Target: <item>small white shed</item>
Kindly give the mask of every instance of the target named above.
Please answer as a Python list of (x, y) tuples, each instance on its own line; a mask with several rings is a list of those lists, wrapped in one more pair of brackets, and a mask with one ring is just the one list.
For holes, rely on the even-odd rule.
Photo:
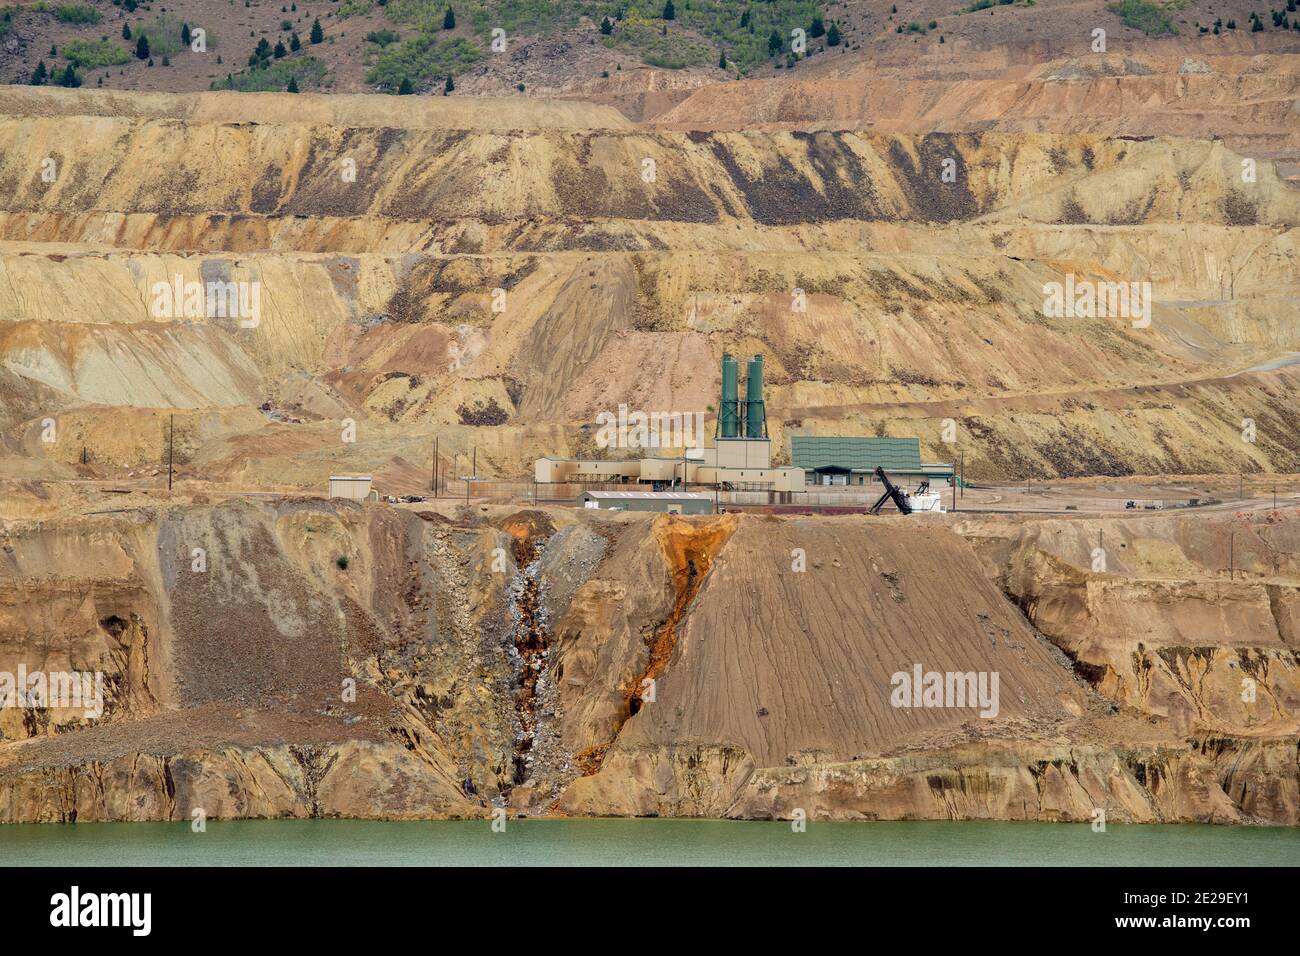
[(371, 494), (372, 475), (330, 475), (329, 480), (329, 498), (342, 498), (354, 500), (366, 500)]

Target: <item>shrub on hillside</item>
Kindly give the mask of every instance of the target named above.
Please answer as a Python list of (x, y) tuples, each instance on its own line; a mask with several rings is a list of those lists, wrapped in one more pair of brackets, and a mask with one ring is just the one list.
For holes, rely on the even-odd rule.
[(130, 54), (127, 50), (108, 41), (71, 40), (63, 46), (63, 54), (73, 65), (84, 69), (124, 64), (130, 60)]
[(1176, 35), (1178, 32), (1165, 10), (1159, 5), (1148, 0), (1117, 0), (1107, 4), (1107, 10), (1119, 16), (1125, 25), (1138, 30), (1149, 36)]

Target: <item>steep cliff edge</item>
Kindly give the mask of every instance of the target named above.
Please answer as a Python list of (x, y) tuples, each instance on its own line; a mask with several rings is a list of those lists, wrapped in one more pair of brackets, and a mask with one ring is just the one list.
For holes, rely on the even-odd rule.
[[(102, 671), (106, 690), (102, 715), (34, 708), (0, 710), (0, 820), (94, 820), (309, 816), (403, 818), (483, 816), (500, 806), (515, 814), (789, 817), (798, 809), (818, 819), (1009, 819), (1166, 821), (1297, 823), (1294, 632), (1272, 644), (1169, 656), (1200, 683), (1179, 708), (1172, 685), (1158, 693), (1130, 679), (1131, 666), (1098, 680), (1107, 659), (1080, 647), (1107, 647), (1106, 619), (1070, 619), (1070, 645), (1031, 601), (1028, 620), (1002, 592), (1010, 579), (1048, 595), (1060, 577), (1034, 576), (1009, 528), (950, 527), (944, 519), (691, 518), (449, 505), (423, 510), (285, 498), (218, 505), (133, 497), (104, 512), (7, 523), (0, 534), (0, 669)], [(899, 701), (897, 674), (971, 674), (971, 698)], [(1261, 681), (1255, 710), (1233, 705), (1216, 657), (1228, 653)], [(1273, 588), (1287, 588), (1295, 523), (1275, 522)], [(1148, 535), (1197, 536), (1200, 517), (1152, 520)], [(1193, 616), (1203, 598), (1192, 589), (1162, 598)], [(1023, 521), (1017, 535), (1056, 538), (1052, 521)]]

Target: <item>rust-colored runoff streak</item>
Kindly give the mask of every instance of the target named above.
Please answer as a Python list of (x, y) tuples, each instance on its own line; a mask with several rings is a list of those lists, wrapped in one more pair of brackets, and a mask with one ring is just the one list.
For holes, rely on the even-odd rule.
[(540, 619), (540, 598), (538, 581), (527, 570), (539, 557), (550, 528), (542, 526), (523, 513), (508, 520), (503, 529), (514, 539), (513, 554), (522, 583), (517, 605), (520, 618), (514, 637), (515, 645), (521, 660), (521, 676), (515, 699), (515, 710), (522, 732), (514, 750), (511, 786), (523, 784), (527, 778), (527, 757), (536, 740), (536, 688), (540, 678), (548, 636)]
[[(622, 712), (613, 729), (613, 739), (617, 737), (626, 721), (639, 712), (644, 685), (647, 680), (657, 680), (666, 670), (677, 644), (678, 629), (687, 610), (699, 591), (711, 567), (714, 558), (735, 530), (736, 519), (724, 518), (704, 525), (671, 519), (656, 523), (655, 534), (661, 546), (676, 593), (672, 609), (666, 619), (657, 626), (648, 641), (649, 655), (643, 671), (625, 687)], [(612, 740), (586, 748), (575, 757), (575, 762), (586, 777), (598, 773)]]

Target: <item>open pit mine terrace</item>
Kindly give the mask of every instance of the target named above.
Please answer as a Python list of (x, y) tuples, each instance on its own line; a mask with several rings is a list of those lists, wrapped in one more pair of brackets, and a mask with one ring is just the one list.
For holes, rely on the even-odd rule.
[[(0, 393), (0, 668), (102, 673), (103, 709), (0, 708), (0, 819), (7, 822), (266, 817), (444, 818), (513, 814), (764, 818), (1089, 820), (1300, 825), (1300, 526), (1289, 473), (1300, 471), (1297, 411), (1300, 193), (1266, 162), (1243, 184), (1241, 156), (1219, 140), (1042, 133), (668, 128), (594, 105), (369, 98), (134, 95), (5, 87), (0, 97)], [(970, 512), (840, 517), (754, 514), (644, 515), (479, 491), (464, 475), (527, 485), (537, 459), (592, 457), (594, 409), (702, 409), (718, 401), (722, 353), (764, 357), (766, 426), (776, 460), (801, 436), (917, 438), (924, 461), (954, 462), (943, 429), (955, 423)], [(1150, 281), (1150, 326), (1111, 316), (1044, 316), (1044, 286), (1064, 281)], [(998, 674), (997, 712), (892, 703), (893, 676), (924, 672)], [(257, 316), (158, 315), (154, 290), (175, 282), (256, 284)], [(366, 474), (393, 503), (325, 498), (329, 475)], [(1125, 511), (1124, 498), (1218, 498), (1211, 507)], [(435, 439), (448, 496), (428, 495)]]

